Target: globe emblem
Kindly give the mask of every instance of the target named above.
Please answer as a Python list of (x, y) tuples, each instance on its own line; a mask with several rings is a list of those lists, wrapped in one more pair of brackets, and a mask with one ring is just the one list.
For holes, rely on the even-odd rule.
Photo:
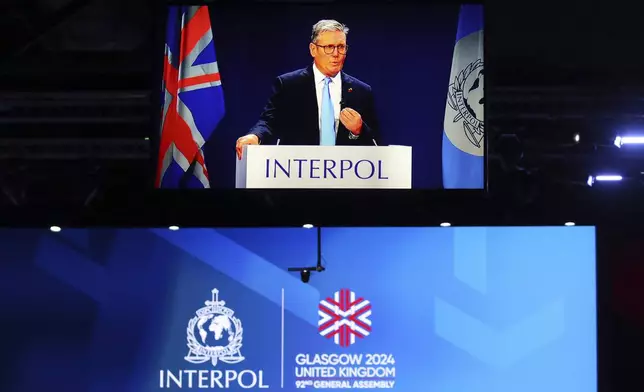
[(227, 346), (232, 342), (235, 335), (235, 329), (234, 324), (228, 316), (224, 315), (215, 315), (211, 314), (201, 317), (198, 321), (195, 327), (195, 333), (200, 339), (200, 343), (206, 347), (210, 347), (214, 348), (219, 347), (223, 348)]
[(220, 361), (231, 364), (238, 363), (245, 359), (241, 354), (243, 328), (240, 320), (234, 316), (234, 311), (226, 306), (225, 302), (219, 300), (219, 293), (218, 289), (213, 289), (211, 301), (205, 301), (206, 306), (197, 310), (195, 317), (189, 320), (187, 328), (187, 345), (189, 352), (184, 359), (189, 362), (198, 364), (210, 361), (214, 367)]
[(463, 97), (467, 109), (478, 121), (483, 121), (484, 117), (484, 82), (483, 69), (470, 73), (466, 79), (463, 88)]
[(449, 86), (448, 101), (449, 107), (445, 114), (445, 131), (448, 138), (458, 149), (472, 155), (483, 156), (484, 120), (484, 74), (483, 63), (481, 59), (477, 59), (466, 66), (456, 73), (453, 83)]

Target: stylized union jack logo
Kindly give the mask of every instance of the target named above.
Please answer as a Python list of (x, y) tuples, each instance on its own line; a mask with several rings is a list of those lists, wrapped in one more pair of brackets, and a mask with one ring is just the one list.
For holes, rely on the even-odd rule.
[(327, 338), (333, 338), (334, 342), (342, 347), (348, 347), (356, 342), (356, 337), (363, 338), (371, 333), (371, 321), (369, 318), (372, 312), (370, 302), (361, 297), (357, 297), (355, 293), (348, 289), (342, 289), (335, 293), (333, 298), (326, 298), (320, 302), (318, 312), (320, 319), (318, 323), (319, 327), (319, 334)]

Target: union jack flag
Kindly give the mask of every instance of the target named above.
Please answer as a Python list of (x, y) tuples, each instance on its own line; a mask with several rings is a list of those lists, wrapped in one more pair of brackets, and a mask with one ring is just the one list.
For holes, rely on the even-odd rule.
[(356, 299), (356, 294), (348, 289), (342, 289), (334, 294), (333, 298), (328, 297), (320, 302), (318, 312), (320, 319), (318, 323), (320, 335), (325, 337), (334, 339), (334, 343), (343, 347), (347, 347), (355, 343), (356, 337), (363, 338), (371, 333), (371, 321), (368, 317), (372, 314), (370, 302), (361, 297)]
[(189, 172), (184, 186), (210, 188), (210, 182), (202, 148), (225, 114), (223, 91), (215, 51), (208, 6), (170, 6), (168, 15), (162, 90), (162, 115), (159, 152), (155, 185), (159, 188), (178, 188), (182, 179)]

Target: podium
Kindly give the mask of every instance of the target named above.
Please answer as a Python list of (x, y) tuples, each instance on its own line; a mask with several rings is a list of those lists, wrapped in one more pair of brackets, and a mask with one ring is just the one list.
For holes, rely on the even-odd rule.
[(412, 148), (407, 146), (312, 146), (246, 145), (243, 151), (243, 156), (241, 160), (236, 159), (236, 188), (271, 189), (283, 188), (300, 189), (411, 189), (412, 157)]

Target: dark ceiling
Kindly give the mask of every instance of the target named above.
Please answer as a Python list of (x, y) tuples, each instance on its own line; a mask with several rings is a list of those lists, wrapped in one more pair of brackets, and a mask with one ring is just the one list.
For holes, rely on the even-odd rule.
[(5, 23), (0, 24), (0, 32), (5, 37), (15, 37), (10, 40), (3, 40), (4, 50), (0, 68), (4, 90), (23, 91), (58, 91), (104, 89), (115, 90), (149, 88), (153, 61), (153, 30), (154, 12), (148, 1), (98, 0), (37, 0), (35, 8), (32, 1), (26, 2), (13, 0), (3, 6)]
[(641, 70), (644, 65), (644, 51), (639, 49), (643, 38), (642, 19), (644, 3), (619, 1), (602, 2), (540, 1), (492, 1), (486, 4), (486, 31), (488, 35), (488, 66), (505, 72), (497, 76), (499, 84), (510, 84), (522, 85), (529, 84), (533, 80), (512, 78), (507, 72), (513, 68), (520, 72), (524, 69), (539, 76), (539, 82), (564, 84), (565, 80), (559, 79), (560, 72), (572, 76), (579, 73), (578, 83), (595, 84), (641, 85), (644, 81)]

